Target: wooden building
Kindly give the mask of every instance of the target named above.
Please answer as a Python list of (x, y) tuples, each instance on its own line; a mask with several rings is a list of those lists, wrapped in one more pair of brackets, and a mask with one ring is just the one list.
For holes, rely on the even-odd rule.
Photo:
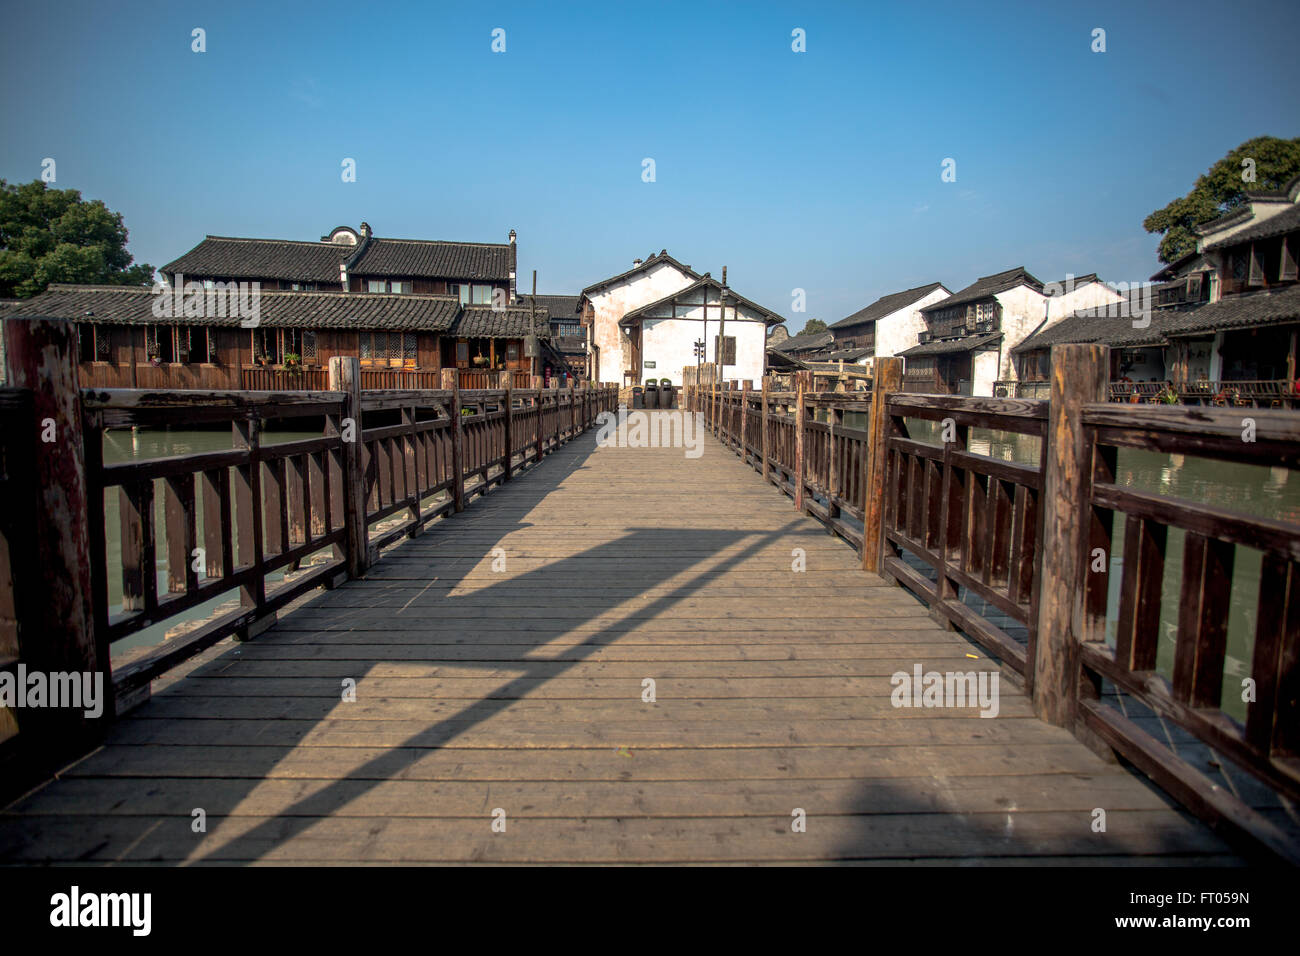
[(1250, 194), (1241, 207), (1197, 228), (1198, 248), (1152, 276), (1158, 283), (1144, 298), (1153, 305), (1144, 316), (1132, 308), (1120, 315), (1108, 308), (1080, 311), (1055, 326), (1035, 333), (1014, 349), (1021, 381), (1047, 380), (1051, 345), (1096, 342), (1112, 346), (1111, 394), (1148, 396), (1168, 381), (1185, 401), (1231, 401), (1233, 396), (1248, 396), (1253, 404), (1291, 403), (1295, 392), (1300, 318), (1300, 176), (1277, 194)]
[(486, 388), (492, 372), (510, 369), (522, 385), (532, 378), (529, 343), (547, 339), (547, 316), (518, 305), (495, 311), (491, 306), (464, 306), (452, 295), (279, 291), (260, 293), (255, 327), (239, 314), (194, 309), (198, 314), (158, 317), (159, 299), (171, 293), (136, 287), (55, 284), (41, 295), (10, 306), (5, 315), (57, 317), (77, 322), (82, 384), (88, 387), (196, 388), (209, 389), (324, 388), (329, 358), (334, 355), (359, 356), (366, 387), (438, 387), (442, 368), (464, 369), (463, 382)]

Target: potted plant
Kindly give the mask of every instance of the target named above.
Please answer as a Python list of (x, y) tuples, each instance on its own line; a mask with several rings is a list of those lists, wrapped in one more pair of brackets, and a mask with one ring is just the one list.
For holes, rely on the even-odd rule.
[(285, 353), (283, 360), (283, 364), (286, 370), (297, 372), (302, 372), (301, 357), (296, 353)]

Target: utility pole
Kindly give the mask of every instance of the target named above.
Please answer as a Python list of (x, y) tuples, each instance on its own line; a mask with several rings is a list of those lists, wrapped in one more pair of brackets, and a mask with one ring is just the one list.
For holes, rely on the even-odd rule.
[(726, 355), (725, 332), (725, 308), (727, 281), (727, 268), (724, 264), (722, 272), (722, 279), (720, 295), (720, 310), (717, 355), (719, 370), (719, 380), (725, 383), (725, 361)]

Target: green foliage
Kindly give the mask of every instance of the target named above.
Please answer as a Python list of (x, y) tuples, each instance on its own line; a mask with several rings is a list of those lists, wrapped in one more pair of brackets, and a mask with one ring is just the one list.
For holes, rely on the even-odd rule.
[(146, 264), (133, 265), (133, 258), (126, 248), (128, 234), (120, 214), (110, 211), (101, 200), (83, 200), (78, 190), (51, 189), (41, 180), (14, 186), (0, 179), (0, 298), (24, 298), (39, 294), (52, 282), (91, 283), (125, 285), (151, 285), (154, 269)]
[[(1157, 258), (1163, 263), (1168, 263), (1196, 250), (1195, 227), (1241, 205), (1246, 199), (1246, 192), (1276, 192), (1300, 172), (1300, 138), (1288, 140), (1265, 136), (1245, 141), (1198, 178), (1191, 192), (1149, 215), (1142, 223), (1146, 231), (1163, 234)], [(1254, 182), (1243, 181), (1245, 159), (1254, 160)]]
[(808, 319), (801, 332), (797, 334), (802, 335), (823, 332), (828, 330), (827, 324), (823, 321), (819, 319)]

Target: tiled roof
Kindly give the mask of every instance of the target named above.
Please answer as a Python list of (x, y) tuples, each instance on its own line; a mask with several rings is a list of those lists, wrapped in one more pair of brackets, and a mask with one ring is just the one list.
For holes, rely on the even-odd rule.
[(208, 236), (190, 251), (159, 269), (168, 274), (182, 273), (189, 276), (235, 279), (248, 278), (276, 278), (295, 281), (340, 282), (340, 263), (357, 250), (353, 247), (329, 243), (280, 240), (248, 239)]
[(1029, 336), (1011, 350), (1015, 353), (1045, 348), (1058, 344), (1104, 344), (1119, 347), (1134, 347), (1165, 344), (1164, 322), (1171, 313), (1152, 311), (1149, 316), (1151, 321), (1145, 328), (1134, 327), (1134, 322), (1143, 320), (1130, 314), (1122, 316), (1108, 315), (1105, 307), (1078, 311), (1051, 326)]
[(1237, 328), (1248, 328), (1290, 322), (1300, 322), (1300, 283), (1276, 289), (1228, 296), (1216, 302), (1205, 304), (1198, 308), (1169, 312), (1165, 327), (1167, 335), (1175, 336)]
[[(632, 325), (650, 311), (687, 295), (705, 286), (711, 287), (721, 293), (723, 288), (721, 282), (706, 274), (690, 285), (648, 304), (626, 312), (619, 325)], [(776, 313), (759, 305), (728, 288), (725, 296), (733, 302), (742, 304), (764, 315), (767, 326), (784, 322), (783, 318)]]
[(948, 297), (925, 308), (923, 312), (931, 311), (983, 299), (1023, 284), (1027, 285), (1039, 292), (1043, 291), (1043, 284), (1022, 267), (1017, 267), (994, 275), (982, 277), (972, 284)]
[(880, 297), (868, 306), (829, 326), (833, 329), (850, 327), (883, 318), (918, 301), (937, 289), (945, 288), (940, 281)]
[(1206, 250), (1213, 250), (1251, 241), (1269, 238), (1288, 232), (1300, 230), (1300, 204), (1296, 204), (1277, 214), (1220, 240), (1205, 245)]
[[(271, 327), (356, 328), (433, 331), (449, 331), (461, 308), (454, 296), (273, 291), (260, 293), (260, 325)], [(155, 293), (149, 288), (137, 287), (52, 284), (45, 293), (24, 301), (6, 315), (46, 316), (93, 323), (151, 324), (165, 322), (188, 325), (238, 326), (242, 318), (235, 316), (157, 318), (154, 314)]]
[(600, 281), (583, 289), (580, 294), (580, 298), (584, 297), (609, 285), (617, 283), (636, 274), (661, 264), (668, 264), (674, 266), (692, 279), (697, 280), (703, 277), (688, 266), (681, 263), (668, 254), (664, 249), (660, 253), (652, 255), (639, 265), (627, 271)]
[(461, 279), (508, 280), (514, 255), (510, 244), (495, 244), (372, 238), (357, 247), (327, 242), (237, 238), (208, 236), (193, 249), (160, 269), (165, 273), (230, 279), (275, 278), (294, 281), (339, 282), (340, 265), (349, 259), (349, 272), (356, 275)]
[(1002, 337), (1002, 333), (998, 332), (979, 336), (970, 336), (918, 345), (899, 353), (902, 357), (913, 357), (930, 355), (949, 354), (972, 351), (995, 343)]
[(375, 237), (365, 246), (358, 259), (349, 265), (349, 272), (359, 276), (410, 276), (426, 278), (508, 280), (513, 264), (511, 244), (487, 244), (460, 242), (392, 239)]
[(527, 294), (519, 294), (518, 299), (518, 304), (526, 307), (531, 299), (535, 299), (539, 311), (546, 310), (552, 320), (577, 318), (579, 295), (550, 295), (538, 294), (534, 296)]
[(1135, 347), (1167, 344), (1170, 337), (1206, 334), (1227, 329), (1256, 327), (1300, 321), (1300, 284), (1278, 289), (1228, 296), (1214, 303), (1170, 309), (1152, 310), (1148, 327), (1135, 329), (1133, 316), (1107, 316), (1105, 307), (1077, 312), (1058, 323), (1027, 338), (1012, 350), (1018, 352), (1070, 343), (1099, 343), (1119, 347)]
[(828, 331), (823, 331), (792, 336), (778, 343), (768, 346), (773, 350), (784, 353), (790, 353), (825, 347), (831, 345), (834, 340), (833, 334)]
[(460, 337), (511, 338), (522, 338), (531, 334), (549, 338), (548, 314), (538, 308), (535, 327), (532, 313), (527, 306), (516, 305), (502, 310), (494, 309), (490, 306), (465, 306), (454, 327), (453, 334)]

